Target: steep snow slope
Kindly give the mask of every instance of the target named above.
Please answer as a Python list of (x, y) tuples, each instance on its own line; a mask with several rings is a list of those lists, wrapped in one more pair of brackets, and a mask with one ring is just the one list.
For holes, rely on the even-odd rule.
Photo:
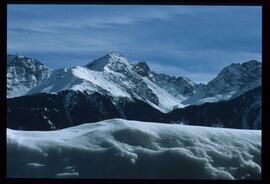
[(54, 71), (50, 78), (38, 86), (30, 90), (27, 95), (43, 92), (50, 93), (56, 93), (65, 90), (70, 90), (85, 91), (91, 93), (96, 92), (113, 97), (126, 97), (132, 99), (137, 99), (142, 100), (147, 103), (163, 112), (167, 112), (176, 107), (182, 107), (181, 101), (185, 99), (184, 97), (180, 98), (176, 98), (169, 93), (168, 92), (149, 80), (139, 75), (133, 70), (133, 66), (129, 63), (127, 59), (120, 55), (115, 53), (110, 53), (101, 58), (94, 61), (88, 64), (84, 67), (78, 67), (61, 69)]
[(49, 77), (51, 73), (51, 69), (34, 59), (25, 57), (23, 56), (12, 55), (8, 55), (7, 58), (7, 97), (9, 98), (23, 95), (32, 88), (40, 84), (41, 82)]
[(170, 76), (166, 74), (158, 74), (150, 70), (149, 66), (144, 62), (138, 62), (133, 66), (133, 70), (140, 75), (147, 78), (154, 83), (160, 87), (165, 90), (176, 98), (180, 99), (180, 100), (184, 97), (188, 97), (193, 95), (197, 87), (197, 84), (196, 84), (189, 79), (188, 78), (179, 76), (180, 77)]
[(29, 95), (36, 93), (44, 92), (49, 93), (54, 93), (59, 92), (65, 90), (69, 90), (86, 91), (91, 93), (96, 91), (102, 93), (106, 93), (116, 97), (119, 96), (130, 97), (128, 93), (127, 93), (117, 84), (110, 81), (110, 77), (108, 73), (104, 73), (91, 70), (84, 67), (77, 66), (73, 68), (67, 68), (61, 69), (54, 71), (51, 77), (40, 85), (34, 88), (26, 94)]
[(112, 70), (118, 72), (124, 73), (125, 72), (131, 72), (129, 71), (133, 68), (132, 67), (127, 59), (120, 54), (118, 53), (113, 52), (108, 54), (107, 54), (104, 56), (91, 62), (86, 65), (86, 67), (91, 69), (92, 70), (99, 71)]
[(96, 123), (88, 124), (56, 131), (19, 131), (7, 129), (7, 177), (64, 178), (139, 178), (150, 179), (166, 178), (189, 179), (260, 179), (261, 175), (261, 131), (255, 130), (242, 130), (218, 128), (201, 127), (182, 125), (161, 124), (146, 122), (129, 121), (118, 119), (112, 119)]
[(178, 99), (170, 94), (170, 93), (156, 85), (148, 79), (146, 78), (144, 78), (144, 80), (148, 85), (148, 87), (152, 90), (154, 94), (156, 94), (159, 100), (159, 103), (157, 109), (161, 109), (164, 111), (162, 112), (167, 112), (176, 108), (181, 108), (185, 106), (183, 104), (182, 106), (182, 101), (186, 98), (182, 96), (180, 97), (182, 98), (178, 98)]

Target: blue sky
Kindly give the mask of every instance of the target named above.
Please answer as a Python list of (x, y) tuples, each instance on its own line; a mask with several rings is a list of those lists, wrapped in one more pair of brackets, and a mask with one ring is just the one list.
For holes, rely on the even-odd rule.
[(100, 57), (109, 52), (119, 52), (134, 62), (141, 61), (146, 61), (152, 70), (178, 76), (179, 75), (186, 76), (197, 82), (206, 82), (212, 79), (223, 67), (232, 63), (243, 62), (252, 59), (261, 60), (261, 44), (262, 40), (261, 7), (241, 6), (199, 6), (129, 5), (16, 5), (8, 5), (8, 24), (7, 47), (9, 54), (17, 54), (33, 57), (50, 67), (55, 68), (84, 65), (92, 60)]

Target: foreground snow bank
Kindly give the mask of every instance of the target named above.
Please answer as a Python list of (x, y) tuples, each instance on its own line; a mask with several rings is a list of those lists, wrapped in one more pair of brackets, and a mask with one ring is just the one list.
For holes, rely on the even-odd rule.
[(113, 119), (96, 123), (86, 124), (61, 130), (41, 132), (42, 131), (20, 131), (7, 129), (7, 173), (8, 177), (54, 177), (61, 178), (66, 177), (89, 178), (167, 178), (190, 179), (260, 179), (261, 171), (261, 155), (260, 151), (261, 147), (261, 131), (255, 130), (242, 130), (218, 128), (214, 128), (180, 125), (149, 123), (117, 119)]

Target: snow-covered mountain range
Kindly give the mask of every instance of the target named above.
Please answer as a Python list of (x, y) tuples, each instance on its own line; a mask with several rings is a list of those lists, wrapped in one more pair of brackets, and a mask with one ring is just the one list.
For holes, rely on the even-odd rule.
[(136, 99), (142, 100), (157, 109), (163, 112), (171, 111), (172, 109), (179, 108), (194, 104), (201, 104), (207, 102), (216, 102), (222, 100), (226, 100), (240, 95), (249, 90), (261, 85), (261, 63), (253, 60), (242, 64), (233, 64), (225, 68), (212, 80), (207, 84), (197, 84), (185, 77), (177, 77), (164, 74), (158, 74), (150, 70), (149, 66), (144, 62), (140, 62), (133, 65), (128, 59), (117, 53), (110, 53), (101, 58), (95, 60), (84, 66), (80, 66), (69, 68), (58, 69), (53, 71), (39, 62), (33, 59), (19, 56), (13, 57), (8, 55), (8, 98), (17, 96), (28, 95), (39, 93), (56, 93), (65, 90), (72, 90), (86, 92), (90, 94), (96, 92), (114, 97), (125, 97), (131, 100)]
[[(93, 122), (110, 118), (119, 118), (132, 119), (146, 121), (169, 122), (188, 122), (192, 124), (196, 124), (195, 120), (202, 123), (207, 126), (212, 125), (219, 121), (223, 121), (223, 126), (227, 127), (260, 129), (260, 113), (261, 105), (260, 101), (261, 81), (261, 62), (253, 60), (240, 64), (232, 64), (226, 67), (212, 80), (206, 84), (198, 84), (185, 77), (177, 77), (153, 72), (145, 62), (133, 63), (123, 56), (117, 53), (110, 53), (85, 65), (68, 68), (64, 68), (53, 70), (36, 60), (25, 57), (8, 55), (7, 59), (8, 61), (7, 69), (8, 83), (7, 95), (8, 99), (8, 126), (12, 128), (31, 129), (41, 129), (43, 130), (64, 128), (74, 125), (73, 123)], [(210, 116), (211, 113), (207, 111), (208, 105), (203, 105), (208, 103), (217, 103), (217, 107), (222, 106), (222, 109), (234, 109), (234, 111), (240, 113), (240, 118), (228, 121), (220, 113)], [(235, 100), (236, 107), (246, 104), (248, 105), (245, 112), (231, 107), (230, 103), (225, 102)], [(185, 114), (192, 106), (199, 106), (192, 114), (200, 119), (195, 119), (190, 115)], [(21, 119), (30, 119), (39, 121), (34, 125), (26, 125)], [(250, 120), (243, 120), (251, 113), (256, 113)], [(247, 96), (252, 99), (248, 104), (245, 100)], [(203, 118), (198, 114), (203, 114), (212, 118)], [(255, 90), (251, 95), (247, 92)], [(174, 111), (179, 113), (175, 115)], [(194, 121), (189, 121), (193, 118)]]

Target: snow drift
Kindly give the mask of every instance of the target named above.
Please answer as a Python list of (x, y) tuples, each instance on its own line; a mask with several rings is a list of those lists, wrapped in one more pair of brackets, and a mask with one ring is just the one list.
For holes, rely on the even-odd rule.
[(257, 130), (242, 130), (219, 128), (215, 128), (170, 124), (163, 124), (144, 122), (121, 120), (123, 119), (112, 119), (95, 123), (87, 124), (65, 129), (54, 131), (22, 131), (7, 129), (7, 177), (44, 178), (127, 178), (154, 179), (247, 179), (260, 179), (261, 175), (261, 131)]

